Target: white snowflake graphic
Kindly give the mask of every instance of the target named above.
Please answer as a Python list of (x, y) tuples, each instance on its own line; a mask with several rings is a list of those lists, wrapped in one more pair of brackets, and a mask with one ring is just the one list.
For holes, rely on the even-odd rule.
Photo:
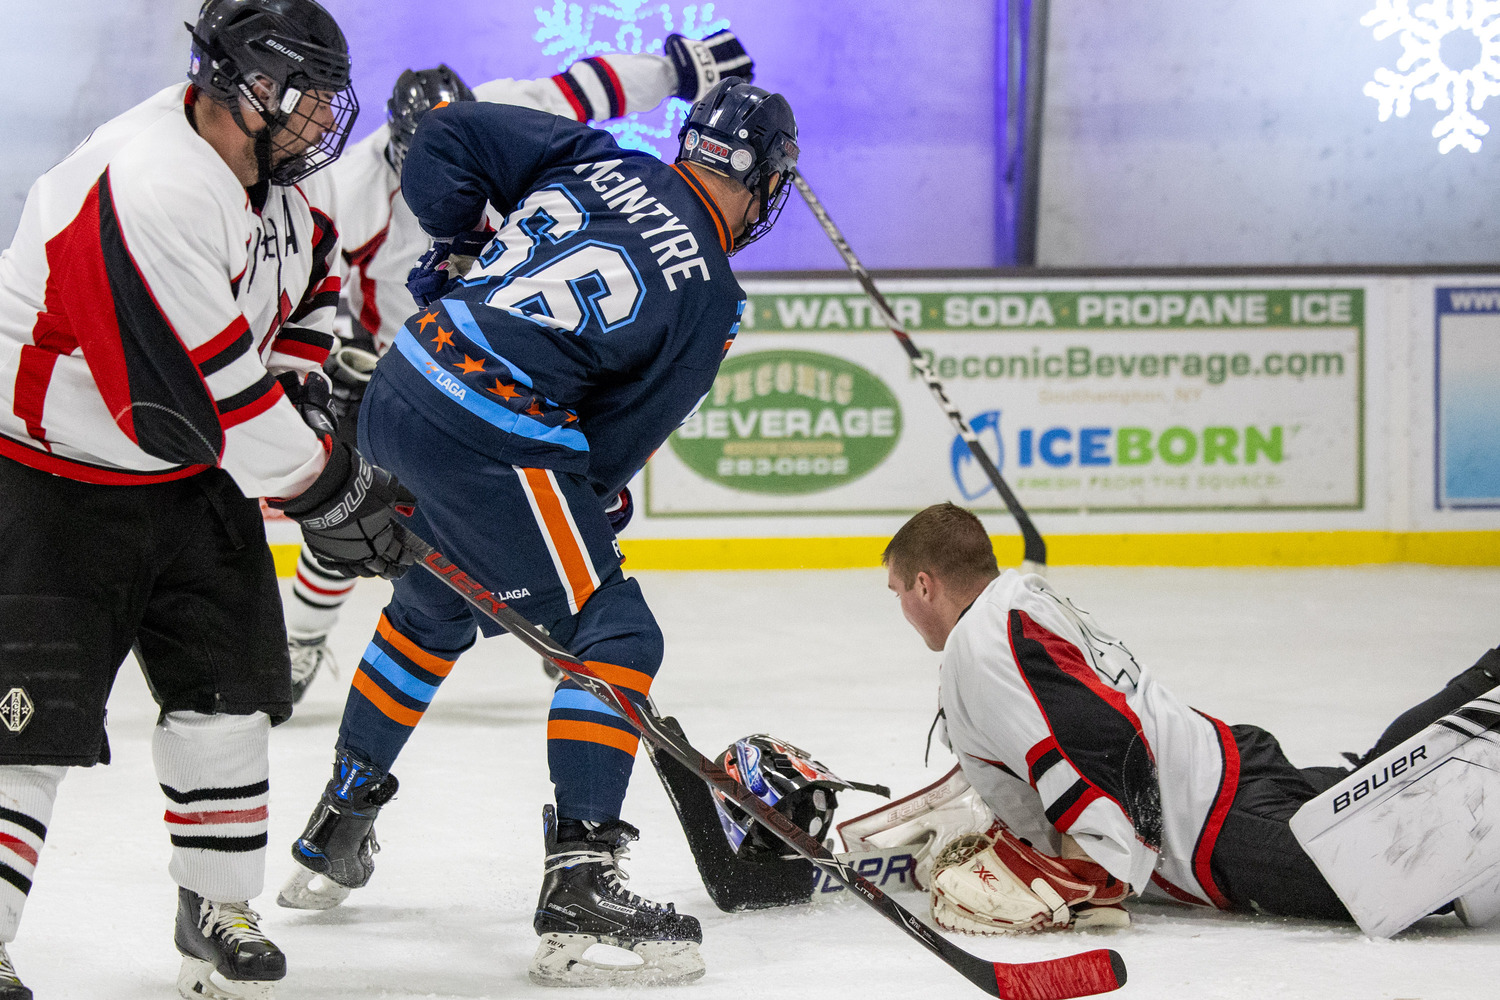
[(1481, 149), (1480, 137), (1488, 133), (1490, 127), (1476, 115), (1488, 97), (1500, 97), (1500, 0), (1434, 0), (1411, 8), (1410, 0), (1377, 0), (1376, 7), (1361, 18), (1361, 25), (1374, 28), (1375, 39), (1382, 40), (1398, 32), (1403, 51), (1394, 70), (1379, 67), (1362, 91), (1379, 102), (1379, 120), (1386, 121), (1394, 114), (1404, 118), (1410, 111), (1412, 98), (1432, 101), (1437, 110), (1450, 112), (1433, 127), (1432, 135), (1439, 140), (1439, 152), (1446, 154), (1458, 145), (1473, 153)]
[[(534, 11), (540, 26), (532, 37), (543, 44), (542, 53), (559, 56), (559, 72), (580, 58), (607, 53), (662, 53), (665, 36), (675, 33), (698, 38), (729, 27), (729, 20), (715, 17), (713, 3), (677, 5), (656, 0), (618, 0), (584, 4), (555, 0), (550, 10), (538, 6)], [(666, 142), (675, 157), (676, 136), (691, 105), (673, 97), (651, 113), (633, 113), (618, 121), (599, 125), (614, 134), (622, 147), (642, 149), (662, 158), (663, 152), (658, 143)]]

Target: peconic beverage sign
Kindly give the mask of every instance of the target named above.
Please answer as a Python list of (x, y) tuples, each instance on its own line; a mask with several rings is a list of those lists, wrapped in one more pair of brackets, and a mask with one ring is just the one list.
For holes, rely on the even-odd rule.
[(806, 494), (831, 489), (859, 478), (880, 465), (895, 448), (902, 430), (901, 408), (894, 394), (876, 375), (845, 359), (812, 351), (782, 349), (741, 354), (726, 361), (703, 404), (670, 439), (673, 452), (698, 475), (733, 490), (766, 494)]

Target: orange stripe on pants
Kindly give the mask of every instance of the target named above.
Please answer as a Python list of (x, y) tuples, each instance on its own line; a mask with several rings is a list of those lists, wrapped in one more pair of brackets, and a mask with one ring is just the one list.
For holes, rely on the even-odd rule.
[(362, 668), (357, 670), (353, 678), (352, 685), (378, 709), (390, 719), (404, 726), (415, 727), (422, 717), (423, 713), (404, 706), (393, 699), (370, 678)]
[(644, 672), (612, 664), (593, 661), (584, 661), (586, 665), (601, 679), (616, 687), (624, 688), (644, 696), (648, 696), (653, 678)]
[(599, 744), (615, 748), (633, 757), (638, 749), (639, 737), (608, 726), (595, 723), (570, 720), (549, 720), (547, 730), (548, 739), (562, 739)]
[(424, 650), (394, 628), (383, 613), (378, 622), (377, 633), (419, 667), (439, 677), (445, 677), (450, 673), (455, 661), (442, 659)]
[(548, 534), (564, 571), (564, 582), (572, 593), (572, 604), (580, 609), (594, 590), (587, 554), (574, 534), (563, 508), (563, 501), (556, 491), (546, 469), (522, 468), (521, 471), (530, 487), (539, 512), (542, 516), (544, 529)]

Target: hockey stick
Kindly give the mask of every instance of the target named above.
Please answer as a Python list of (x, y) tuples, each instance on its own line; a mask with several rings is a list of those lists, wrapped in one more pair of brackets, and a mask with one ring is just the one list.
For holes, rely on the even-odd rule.
[(800, 855), (818, 866), (985, 992), (1002, 1000), (1063, 1000), (1117, 990), (1126, 980), (1125, 962), (1114, 950), (1100, 949), (1042, 962), (1014, 964), (985, 961), (947, 941), (778, 811), (770, 807), (662, 723), (654, 714), (640, 709), (616, 689), (429, 544), (403, 526), (406, 545), (418, 555), (421, 566), (454, 591), (470, 605), (561, 669), (568, 678), (627, 720), (650, 746), (672, 757), (735, 802)]
[(893, 311), (873, 280), (800, 172), (792, 173), (792, 179), (804, 200), (873, 304), (881, 320), (893, 333), (909, 357), (912, 366), (925, 381), (931, 393), (990, 481), (1016, 521), (1023, 540), (1024, 569), (1040, 572), (1046, 567), (1046, 544), (1024, 508), (984, 449), (978, 438), (956, 407), (949, 399), (943, 386), (920, 351), (894, 315)]

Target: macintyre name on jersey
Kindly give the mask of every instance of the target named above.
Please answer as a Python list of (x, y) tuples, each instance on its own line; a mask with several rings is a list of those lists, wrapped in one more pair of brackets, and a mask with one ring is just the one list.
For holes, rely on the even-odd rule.
[[(414, 306), (404, 284), (409, 270), (430, 244), (400, 194), (400, 177), (385, 156), (390, 127), (382, 124), (373, 134), (348, 148), (331, 167), (339, 201), (337, 217), (347, 271), (344, 283), (351, 314), (371, 336), (379, 353), (384, 353)], [(648, 110), (674, 94), (678, 80), (669, 58), (646, 54), (614, 54), (580, 60), (556, 76), (533, 80), (496, 79), (474, 86), (475, 100), (533, 108), (582, 122)]]
[(0, 257), (0, 454), (51, 473), (98, 484), (137, 484), (180, 478), (219, 464), (249, 496), (292, 496), (304, 489), (324, 466), (322, 445), (290, 405), (272, 374), (316, 369), (328, 355), (340, 281), (333, 271), (339, 238), (331, 219), (332, 187), (317, 175), (296, 186), (259, 185), (251, 196), (214, 149), (195, 132), (187, 116), (186, 84), (170, 87), (101, 127), (32, 186), (13, 244)]
[(526, 108), (469, 102), (429, 112), (417, 131), (403, 171), (404, 197), (426, 231), (447, 237), (480, 225), (487, 202), (505, 215), (504, 223), (461, 286), (408, 321), (381, 365), (413, 407), (478, 451), (507, 464), (587, 474), (601, 496), (619, 491), (706, 393), (737, 330), (745, 298), (728, 265), (729, 228), (711, 196), (691, 174), (638, 151), (620, 149), (609, 134)]
[[(1124, 645), (1036, 576), (1007, 570), (987, 587), (960, 619), (945, 645), (940, 685), (947, 739), (970, 782), (1007, 823), (1020, 830), (1047, 828), (1071, 835), (1097, 863), (1141, 893), (1150, 888), (1183, 902), (1229, 906), (1209, 867), (1212, 853), (1237, 787), (1240, 755), (1228, 726), (1181, 703), (1140, 666)], [(1035, 815), (1014, 815), (1018, 801), (1026, 803)]]

